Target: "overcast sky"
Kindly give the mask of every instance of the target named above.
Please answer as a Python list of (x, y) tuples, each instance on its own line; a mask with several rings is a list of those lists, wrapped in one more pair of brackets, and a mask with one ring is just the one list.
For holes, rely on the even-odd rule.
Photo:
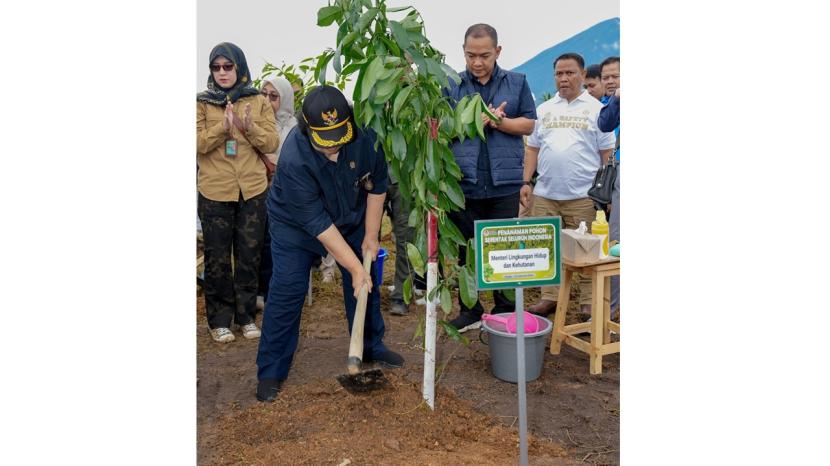
[[(490, 24), (498, 31), (500, 44), (503, 48), (499, 61), (500, 66), (510, 69), (523, 63), (543, 50), (576, 34), (601, 21), (619, 16), (619, 0), (592, 0), (574, 1), (552, 0), (489, 0), (467, 1), (437, 0), (388, 0), (387, 6), (414, 6), (422, 14), (426, 27), (426, 35), (434, 47), (447, 55), (447, 63), (456, 70), (464, 69), (464, 61), (461, 46), (466, 27), (481, 22)], [(253, 79), (258, 77), (266, 60), (278, 66), (283, 62), (291, 64), (335, 46), (336, 24), (323, 29), (316, 25), (316, 11), (328, 3), (322, 0), (268, 1), (238, 0), (233, 2), (214, 0), (200, 0), (197, 4), (197, 62), (196, 91), (203, 90), (208, 76), (208, 57), (213, 46), (224, 41), (234, 42), (246, 55)]]

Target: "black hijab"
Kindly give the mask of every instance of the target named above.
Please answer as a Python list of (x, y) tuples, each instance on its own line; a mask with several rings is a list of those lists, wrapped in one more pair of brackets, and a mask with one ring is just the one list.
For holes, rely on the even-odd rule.
[(221, 56), (235, 64), (237, 76), (237, 80), (231, 89), (225, 89), (219, 86), (214, 80), (212, 71), (209, 75), (207, 86), (207, 90), (197, 94), (197, 101), (205, 102), (216, 105), (224, 106), (229, 99), (233, 103), (243, 97), (259, 94), (259, 91), (253, 86), (245, 56), (241, 49), (237, 46), (229, 42), (223, 42), (214, 47), (210, 54), (210, 58), (209, 62), (211, 65), (217, 57)]

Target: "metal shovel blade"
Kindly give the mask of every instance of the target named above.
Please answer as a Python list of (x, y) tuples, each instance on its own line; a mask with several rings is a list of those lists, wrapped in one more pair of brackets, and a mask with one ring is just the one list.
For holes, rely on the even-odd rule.
[(376, 368), (353, 374), (341, 374), (336, 377), (338, 382), (348, 391), (353, 394), (370, 392), (388, 386), (388, 381), (380, 369)]

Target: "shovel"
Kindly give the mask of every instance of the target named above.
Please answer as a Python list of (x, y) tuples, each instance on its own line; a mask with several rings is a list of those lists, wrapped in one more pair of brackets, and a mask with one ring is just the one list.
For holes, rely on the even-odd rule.
[[(382, 388), (387, 384), (387, 380), (380, 369), (376, 368), (365, 371), (361, 371), (363, 352), (363, 339), (366, 310), (369, 288), (364, 284), (360, 289), (353, 321), (347, 366), (348, 373), (336, 376), (338, 381), (349, 393), (362, 393)], [(363, 260), (363, 265), (366, 272), (370, 273), (371, 257), (367, 254)]]

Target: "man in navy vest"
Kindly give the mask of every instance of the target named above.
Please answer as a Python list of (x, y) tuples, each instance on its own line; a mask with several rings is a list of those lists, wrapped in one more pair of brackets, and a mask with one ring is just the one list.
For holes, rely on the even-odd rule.
[[(535, 104), (525, 75), (501, 69), (496, 62), (501, 50), (495, 28), (486, 24), (475, 24), (466, 30), (463, 47), (466, 61), (466, 70), (460, 73), (461, 82), (457, 85), (451, 81), (445, 92), (454, 104), (464, 96), (478, 93), (491, 110), (501, 118), (499, 122), (492, 121), (482, 114), (485, 125), (486, 142), (477, 137), (454, 143), (452, 147), (456, 162), (463, 173), (461, 184), (466, 200), (465, 210), (451, 213), (450, 217), (467, 240), (474, 236), (474, 220), (513, 218), (518, 216), (520, 188), (523, 184), (523, 135), (529, 135), (533, 130), (536, 118)], [(480, 318), (484, 309), (479, 302), (470, 309), (459, 299), (460, 311), (459, 317), (449, 322), (461, 332), (480, 327)], [(495, 313), (512, 312), (515, 304), (498, 291), (494, 291)], [(459, 264), (465, 265), (466, 251), (462, 246), (459, 256)]]
[[(617, 144), (615, 155), (617, 162), (617, 175), (612, 193), (612, 205), (609, 223), (609, 241), (619, 241), (620, 237), (620, 147), (619, 143), (620, 127), (620, 59), (617, 55), (604, 60), (601, 65), (601, 78), (606, 88), (605, 106), (600, 111), (597, 124), (599, 129), (606, 132), (614, 131), (617, 139)], [(619, 306), (619, 292), (620, 276), (611, 277), (611, 300), (612, 318), (617, 317)]]

